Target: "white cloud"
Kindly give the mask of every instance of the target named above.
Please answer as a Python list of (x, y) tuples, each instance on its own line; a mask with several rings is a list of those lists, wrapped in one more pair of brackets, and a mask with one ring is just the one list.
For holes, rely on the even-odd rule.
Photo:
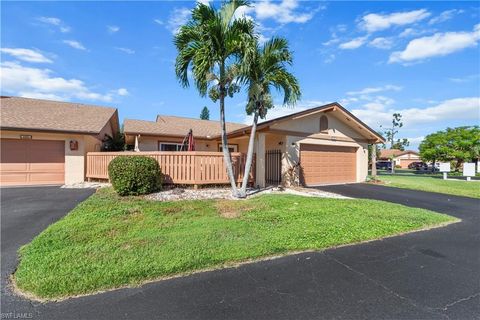
[(23, 48), (0, 48), (0, 51), (6, 54), (8, 54), (20, 60), (28, 62), (39, 63), (52, 63), (52, 60), (48, 58), (40, 52), (36, 50), (27, 49)]
[(71, 31), (71, 28), (67, 25), (60, 19), (55, 17), (40, 17), (36, 20), (42, 23), (47, 24), (54, 26), (58, 28), (60, 32), (65, 33), (67, 33)]
[(255, 3), (253, 8), (255, 12), (257, 18), (261, 20), (266, 19), (272, 19), (280, 23), (304, 23), (308, 21), (314, 17), (315, 11), (303, 12), (295, 12), (299, 4), (297, 0), (283, 0), (278, 3), (267, 0)]
[(402, 90), (402, 87), (400, 86), (388, 84), (387, 85), (376, 87), (367, 87), (358, 91), (351, 91), (347, 92), (347, 95), (352, 96), (364, 95), (388, 91), (398, 91)]
[(435, 29), (428, 29), (424, 28), (420, 29), (410, 28), (406, 28), (406, 29), (402, 31), (399, 35), (399, 37), (404, 38), (409, 37), (418, 36), (429, 33), (432, 33), (436, 31)]
[(431, 15), (427, 10), (423, 9), (409, 11), (390, 13), (392, 14), (381, 14), (371, 13), (364, 16), (361, 19), (359, 26), (363, 29), (369, 32), (373, 32), (387, 29), (394, 26), (401, 26), (411, 24), (423, 20)]
[(411, 143), (409, 144), (417, 145), (419, 144), (424, 140), (425, 136), (421, 136), (417, 137), (407, 138), (407, 140)]
[(330, 54), (324, 59), (324, 63), (328, 64), (333, 62), (333, 60), (334, 62), (336, 57), (335, 54)]
[(480, 103), (480, 97), (465, 97), (446, 100), (434, 106), (423, 108), (414, 107), (401, 109), (395, 108), (391, 108), (386, 105), (373, 107), (371, 106), (364, 106), (360, 109), (353, 109), (352, 113), (373, 127), (378, 127), (381, 125), (389, 125), (391, 122), (392, 114), (396, 112), (402, 114), (402, 119), (404, 124), (404, 128), (412, 128), (416, 126), (429, 123), (434, 124), (443, 121), (450, 121), (466, 120), (476, 124), (480, 121), (479, 117)]
[(325, 6), (319, 6), (316, 8), (308, 11), (304, 10), (302, 12), (298, 11), (299, 7), (299, 0), (282, 0), (278, 2), (269, 0), (254, 2), (251, 7), (240, 7), (238, 10), (237, 16), (252, 14), (254, 13), (257, 20), (262, 20), (271, 19), (281, 24), (296, 23), (305, 23), (312, 19), (317, 12), (325, 8)]
[(121, 88), (116, 91), (118, 95), (122, 96), (126, 96), (130, 94), (129, 93), (127, 89), (125, 88)]
[(341, 40), (338, 35), (338, 33), (343, 33), (347, 31), (347, 26), (343, 24), (339, 24), (334, 27), (331, 27), (330, 30), (330, 36), (331, 36), (330, 40), (327, 41), (322, 43), (324, 46), (328, 46), (339, 43)]
[(343, 43), (342, 42), (339, 46), (340, 49), (352, 50), (350, 49), (356, 49), (364, 45), (367, 40), (368, 37), (366, 36), (362, 36), (364, 37), (358, 37), (351, 40), (347, 42)]
[(116, 50), (121, 51), (128, 54), (135, 54), (135, 50), (129, 48), (121, 47), (115, 47)]
[(52, 17), (39, 17), (37, 20), (44, 23), (53, 25), (57, 26), (61, 25), (62, 21), (58, 18)]
[(394, 43), (392, 38), (378, 37), (374, 39), (368, 44), (371, 46), (380, 49), (391, 49)]
[(479, 74), (473, 74), (469, 75), (461, 77), (457, 77), (449, 78), (450, 81), (457, 83), (464, 83), (472, 81), (479, 78), (480, 76)]
[(180, 27), (186, 23), (190, 17), (191, 13), (191, 10), (187, 8), (175, 8), (171, 14), (170, 15), (166, 25), (167, 29), (171, 31), (174, 34), (178, 33)]
[(49, 69), (45, 69), (29, 67), (24, 66), (16, 62), (3, 62), (1, 65), (1, 74), (2, 90), (9, 94), (27, 97), (31, 97), (61, 100), (69, 100), (73, 99), (92, 100), (107, 102), (111, 102), (116, 96), (128, 94), (127, 90), (123, 88), (105, 93), (100, 93), (92, 91), (83, 81), (76, 79), (67, 79), (55, 76), (53, 71)]
[(80, 50), (82, 50), (86, 51), (87, 49), (79, 42), (75, 40), (63, 40), (63, 44), (64, 43), (68, 45), (73, 48)]
[(428, 22), (430, 25), (439, 23), (447, 21), (451, 19), (456, 15), (460, 14), (464, 12), (463, 10), (455, 9), (450, 9), (452, 10), (448, 10), (444, 11), (439, 15), (429, 20), (429, 22)]
[(114, 33), (118, 32), (120, 29), (120, 27), (113, 25), (109, 25), (108, 24), (107, 29), (108, 32), (113, 34)]
[(455, 32), (437, 33), (431, 36), (424, 37), (415, 39), (409, 42), (406, 48), (402, 51), (393, 52), (390, 56), (389, 61), (391, 63), (400, 62), (405, 63), (422, 60), (432, 57), (439, 56), (444, 56), (466, 48), (476, 46), (480, 37), (480, 24), (476, 24), (472, 32)]
[(327, 46), (328, 46), (339, 43), (342, 40), (336, 36), (334, 37), (333, 37), (327, 41), (323, 42), (322, 45)]
[(343, 24), (340, 24), (336, 26), (336, 30), (339, 32), (346, 32), (347, 30), (347, 25)]
[(154, 19), (153, 21), (157, 24), (162, 25), (164, 25), (164, 22), (162, 20), (158, 19)]
[(208, 5), (210, 2), (210, 0), (197, 0), (197, 3), (202, 3), (200, 4)]

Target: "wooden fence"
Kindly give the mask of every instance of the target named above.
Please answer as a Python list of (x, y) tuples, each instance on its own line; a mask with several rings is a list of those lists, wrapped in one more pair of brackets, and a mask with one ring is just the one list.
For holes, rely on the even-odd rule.
[[(87, 153), (87, 171), (86, 176), (88, 180), (97, 179), (104, 180), (108, 180), (108, 165), (116, 156), (146, 156), (154, 158), (159, 163), (164, 179), (164, 183), (171, 184), (189, 184), (193, 185), (212, 184), (228, 184), (229, 180), (224, 163), (223, 153), (219, 152), (200, 152), (202, 151), (184, 152), (91, 152)], [(238, 183), (242, 181), (244, 174), (246, 155), (242, 153), (231, 153), (232, 160), (235, 179)], [(253, 162), (249, 180), (254, 183), (255, 164)]]

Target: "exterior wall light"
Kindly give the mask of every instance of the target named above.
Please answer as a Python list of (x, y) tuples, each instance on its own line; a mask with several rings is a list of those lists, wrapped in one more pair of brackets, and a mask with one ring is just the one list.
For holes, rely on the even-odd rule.
[(69, 146), (70, 144), (70, 150), (73, 151), (78, 150), (78, 141), (76, 140), (70, 140)]

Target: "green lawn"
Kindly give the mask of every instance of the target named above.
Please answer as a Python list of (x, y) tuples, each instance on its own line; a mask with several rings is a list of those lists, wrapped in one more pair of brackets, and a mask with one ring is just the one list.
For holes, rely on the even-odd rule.
[(463, 180), (444, 180), (437, 176), (428, 176), (409, 174), (388, 175), (386, 174), (377, 176), (378, 179), (384, 182), (386, 186), (410, 189), (433, 192), (456, 195), (476, 198), (480, 198), (480, 181), (472, 181), (468, 182)]
[(228, 265), (246, 260), (302, 250), (320, 249), (377, 238), (455, 221), (452, 217), (425, 210), (372, 200), (325, 199), (290, 195), (266, 195), (241, 201), (223, 200), (206, 200), (162, 203), (136, 198), (120, 198), (110, 189), (101, 189), (58, 222), (50, 226), (30, 243), (20, 249), (20, 262), (15, 275), (16, 284), (23, 291), (39, 298), (53, 299), (123, 286), (139, 284), (147, 280), (209, 268)]

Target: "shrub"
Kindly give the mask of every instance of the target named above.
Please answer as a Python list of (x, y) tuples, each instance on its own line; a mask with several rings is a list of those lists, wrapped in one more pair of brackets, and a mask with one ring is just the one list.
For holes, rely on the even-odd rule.
[(108, 170), (110, 179), (113, 187), (118, 194), (122, 196), (129, 195), (138, 195), (150, 193), (161, 190), (162, 178), (161, 170), (156, 160), (152, 158), (144, 156), (118, 156), (109, 163)]

